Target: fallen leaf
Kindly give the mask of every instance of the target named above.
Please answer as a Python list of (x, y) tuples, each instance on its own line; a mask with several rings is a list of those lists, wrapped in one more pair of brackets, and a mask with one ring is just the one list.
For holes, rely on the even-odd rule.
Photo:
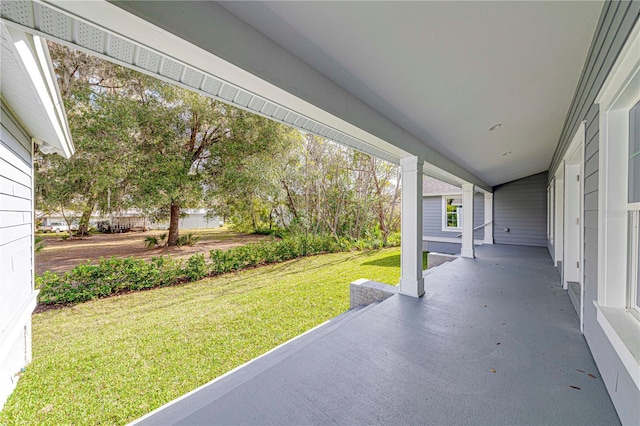
[(590, 373), (589, 372), (588, 376), (595, 379), (598, 378), (596, 376)]
[(489, 370), (493, 373), (496, 373), (496, 370), (493, 368), (492, 368)]
[(577, 369), (578, 372), (585, 373), (585, 371), (583, 370)]
[(496, 345), (500, 345), (502, 343), (498, 342), (497, 341)]
[(581, 390), (581, 388), (576, 386), (570, 385), (570, 389), (571, 388), (578, 390)]
[(483, 307), (487, 307), (486, 303), (484, 306), (483, 304)]

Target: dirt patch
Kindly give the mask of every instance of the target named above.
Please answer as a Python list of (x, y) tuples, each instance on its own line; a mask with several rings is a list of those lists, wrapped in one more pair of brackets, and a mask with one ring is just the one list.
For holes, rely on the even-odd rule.
[(180, 234), (193, 233), (199, 236), (200, 240), (194, 246), (172, 247), (165, 247), (153, 249), (145, 249), (144, 238), (150, 235), (160, 235), (164, 231), (152, 231), (141, 233), (107, 234), (96, 234), (86, 238), (65, 240), (54, 236), (48, 236), (44, 238), (44, 249), (35, 254), (35, 269), (37, 274), (41, 274), (46, 271), (50, 271), (59, 273), (68, 271), (77, 265), (88, 260), (95, 262), (101, 257), (107, 258), (114, 257), (131, 257), (148, 260), (161, 255), (169, 255), (179, 258), (187, 258), (196, 253), (201, 253), (208, 255), (209, 251), (215, 249), (226, 249), (270, 238), (270, 237), (262, 235), (236, 233), (223, 228), (208, 230), (182, 231)]

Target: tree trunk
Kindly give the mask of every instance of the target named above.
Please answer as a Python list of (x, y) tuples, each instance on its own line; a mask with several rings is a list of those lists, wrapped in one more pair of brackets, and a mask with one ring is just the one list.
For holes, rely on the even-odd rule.
[(65, 214), (64, 207), (61, 206), (60, 209), (63, 219), (67, 225), (68, 233), (70, 239), (73, 238), (73, 234), (71, 230), (72, 224), (72, 219)]
[(93, 208), (91, 207), (87, 207), (83, 210), (82, 215), (79, 224), (77, 235), (84, 236), (88, 235), (89, 233), (89, 224), (92, 212), (93, 212)]
[(170, 207), (170, 222), (168, 238), (167, 243), (168, 246), (177, 246), (179, 235), (179, 224), (180, 212), (181, 208), (179, 203), (175, 201), (172, 201)]

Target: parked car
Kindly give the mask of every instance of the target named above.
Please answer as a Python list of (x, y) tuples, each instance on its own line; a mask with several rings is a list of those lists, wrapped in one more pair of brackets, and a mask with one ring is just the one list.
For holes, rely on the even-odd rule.
[(51, 222), (50, 224), (42, 225), (38, 227), (38, 230), (42, 232), (56, 232), (56, 233), (69, 231), (69, 228), (67, 224), (63, 222)]

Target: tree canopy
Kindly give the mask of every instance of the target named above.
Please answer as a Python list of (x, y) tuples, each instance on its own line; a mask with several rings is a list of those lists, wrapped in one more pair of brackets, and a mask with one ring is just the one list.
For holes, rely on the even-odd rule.
[(168, 245), (177, 244), (179, 216), (184, 208), (207, 208), (212, 214), (225, 216), (236, 228), (247, 231), (330, 234), (336, 237), (359, 238), (365, 236), (376, 236), (384, 239), (399, 226), (400, 175), (397, 167), (340, 145), (142, 74), (51, 43), (50, 48), (77, 153), (69, 160), (37, 153), (37, 208), (46, 211), (73, 211), (80, 215), (81, 230), (86, 231), (92, 213), (96, 210), (105, 213), (110, 209), (136, 208), (155, 218), (170, 218)]

